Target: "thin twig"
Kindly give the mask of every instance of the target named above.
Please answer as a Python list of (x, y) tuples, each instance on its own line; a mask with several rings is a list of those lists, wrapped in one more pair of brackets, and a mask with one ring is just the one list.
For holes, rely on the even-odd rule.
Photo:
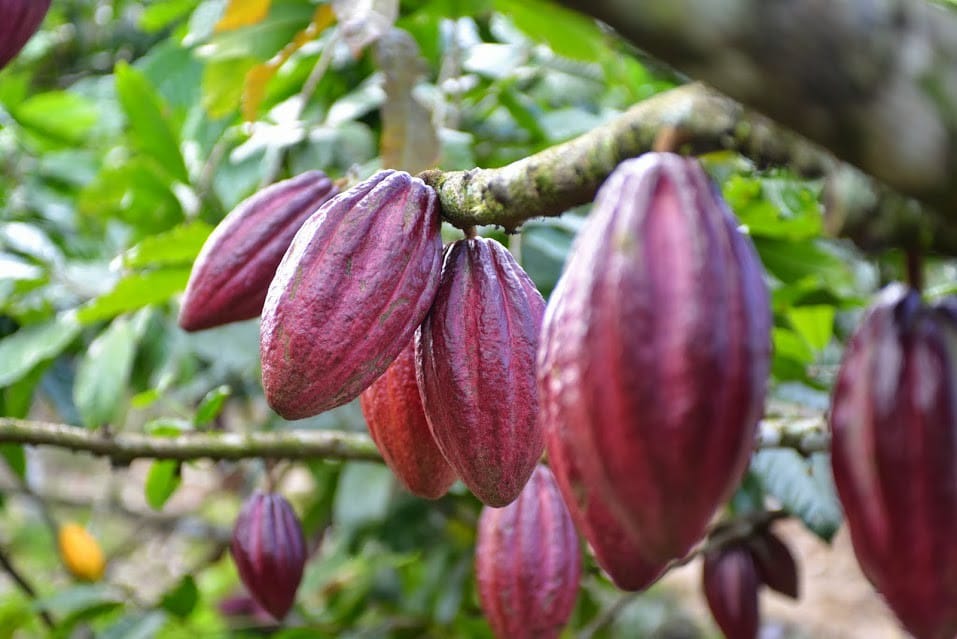
[[(30, 599), (36, 601), (38, 597), (36, 590), (26, 579), (13, 565), (4, 548), (0, 547), (0, 566), (13, 580), (22, 592)], [(57, 626), (49, 612), (42, 608), (38, 608), (37, 613), (45, 625), (52, 630)]]

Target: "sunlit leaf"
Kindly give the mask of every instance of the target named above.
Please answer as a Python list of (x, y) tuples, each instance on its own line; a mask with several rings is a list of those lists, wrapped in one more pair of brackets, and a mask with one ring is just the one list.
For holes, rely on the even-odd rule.
[(0, 340), (0, 387), (6, 386), (18, 380), (31, 371), (37, 364), (57, 356), (71, 343), (78, 334), (81, 327), (74, 313), (64, 313), (47, 322), (24, 327), (12, 334)]
[(168, 301), (174, 294), (184, 290), (191, 270), (187, 268), (172, 268), (132, 274), (121, 280), (113, 290), (93, 300), (78, 311), (77, 318), (85, 324), (110, 318), (125, 312), (142, 308), (151, 304)]
[(124, 398), (124, 392), (132, 367), (137, 338), (134, 324), (126, 317), (118, 317), (88, 347), (79, 364), (74, 389), (74, 402), (86, 427), (96, 427), (112, 423)]
[(146, 478), (145, 487), (146, 502), (155, 510), (161, 510), (165, 504), (179, 486), (181, 482), (181, 470), (180, 463), (174, 460), (156, 460), (152, 464)]
[(148, 237), (125, 252), (122, 257), (123, 265), (128, 268), (138, 269), (148, 267), (186, 265), (191, 264), (211, 232), (212, 227), (202, 222), (194, 221), (175, 227), (169, 231)]
[(223, 15), (213, 30), (217, 32), (227, 31), (259, 23), (268, 15), (271, 0), (229, 0)]

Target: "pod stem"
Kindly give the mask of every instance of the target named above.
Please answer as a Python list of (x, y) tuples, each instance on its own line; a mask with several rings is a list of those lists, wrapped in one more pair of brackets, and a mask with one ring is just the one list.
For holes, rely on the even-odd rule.
[(918, 248), (909, 248), (906, 252), (906, 263), (907, 279), (910, 286), (916, 291), (921, 292), (923, 287), (923, 252)]

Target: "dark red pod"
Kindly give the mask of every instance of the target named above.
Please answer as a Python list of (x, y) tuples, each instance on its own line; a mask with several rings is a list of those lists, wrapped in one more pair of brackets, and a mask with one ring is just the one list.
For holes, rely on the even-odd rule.
[(577, 596), (581, 571), (581, 556), (575, 529), (552, 474), (545, 466), (537, 466), (516, 500), (504, 508), (484, 507), (479, 521), (476, 551), (476, 575), (481, 606), (496, 636), (502, 639), (548, 639), (558, 637), (571, 616)]
[(305, 543), (300, 523), (290, 504), (280, 494), (255, 492), (245, 503), (235, 523), (230, 549), (239, 574), (246, 587), (259, 604), (278, 620), (284, 618), (293, 604), (302, 576), (307, 557)]
[(0, 0), (0, 69), (6, 66), (13, 58), (17, 56), (25, 45), (38, 29), (44, 18), (51, 4), (50, 0)]
[(505, 247), (494, 241), (479, 237), (454, 242), (446, 252), (439, 286), (432, 309), (416, 335), (417, 376), (425, 410), (435, 440), (446, 459), (469, 489), (485, 504), (500, 507), (517, 498), (542, 453), (544, 445), (538, 417), (538, 401), (535, 384), (535, 355), (545, 302), (529, 278)]
[(306, 172), (262, 189), (242, 202), (227, 215), (210, 235), (201, 250), (194, 264), (180, 310), (179, 323), (184, 330), (193, 331), (210, 328), (232, 322), (258, 317), (262, 310), (268, 289), (285, 252), (304, 221), (339, 190), (323, 172), (316, 170)]
[(549, 301), (544, 321), (538, 363), (539, 386), (546, 439), (556, 438), (575, 455), (585, 491), (599, 497), (652, 565), (682, 556), (702, 537), (715, 509), (729, 497), (747, 466), (763, 404), (770, 363), (770, 304), (760, 262), (748, 238), (739, 232), (729, 209), (696, 161), (667, 153), (649, 153), (621, 164), (601, 187), (589, 220), (576, 240), (564, 272)]
[(706, 553), (703, 561), (702, 584), (709, 608), (717, 624), (727, 639), (756, 639), (759, 627), (759, 613), (758, 590), (760, 583), (756, 566), (750, 550), (742, 544), (734, 544)]
[(352, 401), (381, 375), (412, 339), (414, 331), (428, 313), (438, 285), (441, 263), (440, 220), (436, 192), (421, 180), (401, 171), (381, 171), (323, 204), (302, 226), (285, 255), (267, 294), (261, 325), (262, 381), (269, 405), (285, 419), (302, 419)]
[(436, 499), (445, 494), (456, 479), (456, 475), (438, 448), (430, 431), (423, 407), (416, 378), (414, 342), (410, 342), (381, 377), (360, 395), (360, 405), (371, 435), (386, 463), (400, 481), (410, 492), (428, 499)]
[(775, 535), (767, 529), (748, 540), (748, 547), (752, 553), (759, 576), (761, 582), (773, 590), (794, 599), (799, 598), (799, 584), (797, 564), (793, 555), (788, 547)]
[(957, 300), (951, 298), (930, 306), (922, 304), (920, 293), (895, 284), (885, 289), (864, 317), (847, 346), (834, 388), (830, 414), (832, 441), (832, 467), (837, 491), (845, 513), (854, 550), (862, 569), (907, 630), (918, 639), (953, 639), (957, 634), (957, 420)]

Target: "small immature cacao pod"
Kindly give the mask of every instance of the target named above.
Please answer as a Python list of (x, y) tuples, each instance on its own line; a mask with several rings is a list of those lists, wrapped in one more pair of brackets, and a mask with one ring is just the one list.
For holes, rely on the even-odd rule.
[(403, 485), (412, 493), (428, 499), (437, 499), (446, 493), (457, 477), (438, 448), (428, 426), (416, 379), (414, 342), (411, 341), (384, 373), (360, 395), (360, 405), (371, 435), (386, 463)]
[(280, 494), (255, 492), (245, 503), (235, 523), (230, 549), (240, 577), (252, 596), (277, 620), (284, 618), (293, 604), (302, 576), (307, 557), (304, 537), (299, 521), (292, 507)]
[(760, 581), (776, 592), (795, 599), (799, 598), (799, 583), (797, 565), (794, 557), (788, 547), (775, 535), (766, 529), (756, 536), (749, 539), (748, 544), (758, 570)]
[(352, 401), (384, 372), (410, 340), (430, 308), (438, 283), (441, 264), (440, 220), (436, 192), (420, 180), (400, 171), (382, 171), (323, 204), (301, 227), (283, 259), (270, 286), (262, 316), (261, 333), (262, 379), (269, 406), (286, 419), (302, 419)]
[(551, 472), (545, 466), (538, 466), (516, 500), (504, 508), (484, 507), (480, 517), (476, 550), (476, 575), (481, 606), (496, 636), (502, 639), (556, 639), (571, 616), (577, 596), (581, 570), (581, 557), (576, 532)]
[(957, 299), (949, 298), (932, 305), (923, 305), (920, 294), (897, 284), (886, 288), (866, 314), (847, 345), (834, 388), (830, 414), (832, 441), (832, 468), (837, 491), (845, 513), (854, 552), (863, 571), (905, 627), (916, 639), (953, 639), (957, 634), (957, 419)]
[(749, 239), (738, 231), (731, 212), (696, 161), (668, 153), (649, 153), (619, 165), (599, 191), (592, 214), (576, 240), (567, 266), (549, 301), (543, 327), (538, 370), (542, 416), (547, 439), (558, 438), (576, 457), (583, 487), (600, 498), (652, 565), (683, 556), (703, 534), (715, 510), (736, 487), (747, 465), (763, 403), (770, 362), (770, 305), (759, 259)]
[(759, 627), (759, 613), (758, 590), (760, 583), (756, 566), (750, 550), (742, 544), (734, 544), (706, 553), (704, 558), (702, 576), (703, 588), (709, 608), (717, 624), (727, 639), (756, 639)]
[(76, 578), (83, 581), (95, 582), (101, 579), (105, 570), (106, 562), (100, 546), (94, 537), (81, 525), (74, 523), (68, 523), (60, 527), (58, 534), (58, 544), (61, 557), (67, 570)]
[(6, 66), (12, 59), (18, 55), (24, 46), (37, 30), (42, 22), (51, 4), (51, 0), (0, 0), (0, 69)]
[(494, 241), (479, 237), (453, 242), (445, 254), (440, 283), (432, 309), (416, 335), (416, 358), (419, 387), (431, 429), (440, 450), (467, 487), (486, 505), (501, 507), (516, 499), (540, 457), (544, 446), (538, 415), (538, 402), (535, 384), (535, 355), (545, 302), (533, 283), (504, 246)]
[(179, 318), (180, 327), (189, 331), (206, 329), (232, 322), (260, 317), (270, 283), (283, 256), (296, 233), (308, 217), (339, 191), (324, 173), (315, 169), (264, 188), (242, 202), (227, 215), (210, 235), (196, 258), (182, 303)]

